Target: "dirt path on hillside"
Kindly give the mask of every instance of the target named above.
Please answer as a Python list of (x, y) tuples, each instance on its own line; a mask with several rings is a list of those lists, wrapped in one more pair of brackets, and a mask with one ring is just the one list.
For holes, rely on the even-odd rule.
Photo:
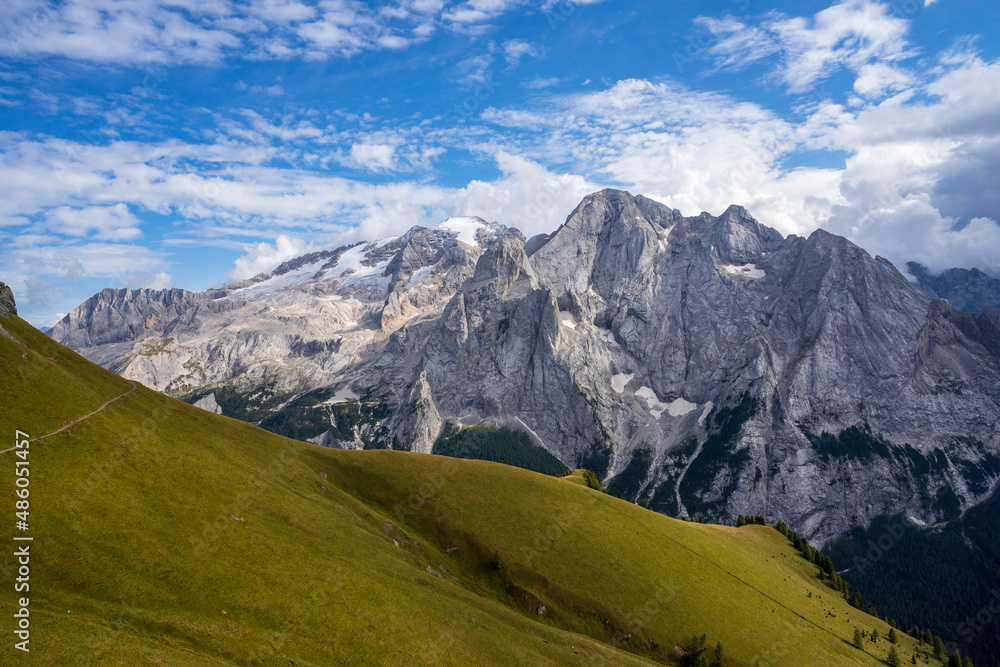
[[(132, 387), (125, 392), (107, 401), (94, 411), (81, 417), (67, 423), (58, 429), (45, 435), (30, 439), (33, 444), (43, 439), (57, 434), (101, 412), (111, 404), (123, 398), (133, 392), (137, 387), (136, 381), (131, 381)], [(6, 453), (15, 450), (16, 446), (4, 450), (0, 450), (0, 454)]]

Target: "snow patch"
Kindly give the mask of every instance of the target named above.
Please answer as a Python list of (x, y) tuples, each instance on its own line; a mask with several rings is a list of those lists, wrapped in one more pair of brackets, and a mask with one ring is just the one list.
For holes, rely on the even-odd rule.
[(390, 278), (382, 275), (391, 259), (387, 259), (372, 266), (366, 266), (362, 263), (368, 254), (367, 246), (359, 245), (344, 252), (335, 266), (328, 270), (325, 275), (325, 279), (343, 279), (342, 287), (364, 284), (374, 286), (383, 291), (387, 290)]
[(611, 386), (614, 391), (619, 394), (623, 393), (626, 385), (633, 379), (634, 375), (632, 374), (617, 374), (611, 378)]
[(240, 294), (245, 296), (272, 293), (289, 287), (307, 282), (320, 270), (327, 260), (323, 259), (311, 263), (280, 275), (272, 277), (250, 286), (234, 290), (229, 296)]
[(572, 316), (572, 315), (560, 312), (560, 323), (570, 329), (574, 330), (577, 328), (577, 324)]
[(641, 386), (635, 393), (636, 396), (645, 399), (649, 410), (654, 419), (659, 419), (663, 412), (668, 406), (660, 402), (651, 388), (646, 386)]
[(684, 399), (679, 397), (669, 404), (667, 410), (671, 417), (679, 417), (689, 413), (697, 408), (697, 404), (689, 402)]
[(910, 521), (919, 526), (924, 527), (927, 525), (926, 522), (909, 515), (906, 515), (906, 518)]
[(451, 217), (436, 227), (457, 232), (457, 240), (471, 246), (479, 246), (478, 242), (476, 238), (477, 231), (484, 226), (482, 222), (474, 218), (466, 217)]
[(620, 346), (615, 339), (613, 333), (609, 330), (604, 330), (599, 333), (600, 338), (610, 345), (609, 346), (616, 348), (620, 348)]
[(359, 396), (353, 391), (348, 386), (339, 390), (325, 402), (328, 404), (335, 404), (358, 400)]
[(766, 276), (765, 270), (757, 269), (755, 264), (746, 264), (741, 266), (731, 265), (723, 265), (721, 268), (728, 274), (732, 276), (749, 278), (754, 279), (760, 279)]
[(428, 266), (422, 267), (413, 273), (408, 280), (408, 284), (412, 286), (416, 284), (433, 272), (434, 265), (430, 265)]
[(663, 231), (658, 233), (658, 241), (659, 249), (661, 253), (666, 252), (669, 248), (669, 236), (673, 228), (673, 225)]
[(654, 391), (650, 387), (642, 386), (636, 392), (636, 396), (640, 397), (646, 400), (648, 408), (654, 419), (659, 419), (663, 412), (667, 412), (671, 417), (679, 417), (688, 414), (698, 406), (680, 397), (668, 404), (660, 402)]
[(714, 406), (712, 401), (708, 401), (706, 404), (704, 409), (698, 420), (698, 424), (702, 425)]

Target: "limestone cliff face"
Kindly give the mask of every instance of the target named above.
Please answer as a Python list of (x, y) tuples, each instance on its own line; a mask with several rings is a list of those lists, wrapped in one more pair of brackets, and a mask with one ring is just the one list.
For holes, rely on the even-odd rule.
[[(687, 216), (641, 196), (610, 190), (588, 196), (556, 232), (526, 240), (519, 232), (479, 219), (459, 219), (431, 229), (415, 228), (402, 237), (318, 254), (241, 285), (205, 293), (104, 290), (56, 326), (52, 335), (122, 374), (195, 401), (213, 391), (225, 413), (228, 395), (259, 396), (265, 387), (281, 398), (260, 407), (254, 418), (301, 408), (302, 398), (329, 418), (313, 440), (341, 446), (393, 446), (427, 452), (447, 420), (467, 425), (485, 421), (523, 430), (569, 465), (598, 469), (612, 489), (660, 511), (722, 519), (750, 513), (783, 520), (818, 543), (882, 514), (904, 513), (927, 525), (946, 520), (988, 496), (1000, 475), (1000, 315), (986, 311), (977, 318), (932, 299), (882, 259), (828, 232), (784, 238), (735, 205), (720, 215)], [(357, 401), (358, 418), (348, 416), (344, 401)]]
[(0, 316), (6, 317), (7, 315), (12, 314), (17, 315), (17, 310), (13, 294), (9, 286), (1, 282), (0, 283)]

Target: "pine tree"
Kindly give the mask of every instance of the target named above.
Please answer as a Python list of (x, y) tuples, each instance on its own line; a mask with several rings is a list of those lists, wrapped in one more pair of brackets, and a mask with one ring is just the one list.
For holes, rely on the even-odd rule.
[(933, 649), (934, 655), (937, 659), (942, 660), (945, 656), (945, 647), (942, 639), (937, 636), (933, 636)]
[(689, 665), (696, 667), (707, 667), (708, 663), (704, 654), (706, 650), (706, 637), (703, 633), (701, 637), (693, 636), (690, 647), (687, 652), (687, 655), (683, 658), (682, 664)]
[(962, 667), (974, 667), (974, 666), (971, 660), (968, 656), (964, 656), (963, 659)]
[(962, 667), (962, 659), (960, 651), (956, 648), (950, 655), (948, 663), (948, 667)]
[(854, 638), (853, 642), (855, 647), (861, 649), (863, 646), (863, 636), (861, 630), (856, 627), (854, 633)]
[(902, 667), (902, 662), (898, 653), (895, 647), (891, 647), (888, 657), (888, 662), (891, 667)]
[(898, 636), (895, 628), (891, 628), (888, 636), (888, 640), (893, 644), (898, 644)]
[(742, 527), (747, 524), (746, 523), (744, 516), (741, 514), (739, 514), (737, 520), (736, 526), (738, 527)]
[(723, 645), (719, 642), (718, 642), (714, 653), (714, 657), (712, 663), (712, 667), (725, 667), (725, 661)]
[(879, 632), (877, 628), (875, 628), (871, 634), (872, 638), (872, 641), (876, 643), (879, 641), (880, 636)]

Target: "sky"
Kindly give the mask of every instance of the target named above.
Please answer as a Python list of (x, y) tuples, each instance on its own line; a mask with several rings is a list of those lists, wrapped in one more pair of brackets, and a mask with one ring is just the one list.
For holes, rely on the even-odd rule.
[(1000, 7), (987, 0), (849, 0), (837, 2), (522, 0), (404, 0), (364, 3), (347, 0), (6, 0), (0, 8), (0, 280), (12, 286), (21, 315), (38, 327), (49, 326), (103, 287), (207, 289), (269, 271), (283, 261), (321, 247), (399, 234), (414, 225), (432, 226), (454, 215), (476, 215), (520, 228), (527, 236), (556, 229), (584, 196), (607, 186), (644, 194), (691, 215), (742, 204), (761, 222), (786, 234), (807, 235), (819, 227), (843, 236), (904, 268), (912, 259), (936, 272), (956, 265), (1000, 275)]

